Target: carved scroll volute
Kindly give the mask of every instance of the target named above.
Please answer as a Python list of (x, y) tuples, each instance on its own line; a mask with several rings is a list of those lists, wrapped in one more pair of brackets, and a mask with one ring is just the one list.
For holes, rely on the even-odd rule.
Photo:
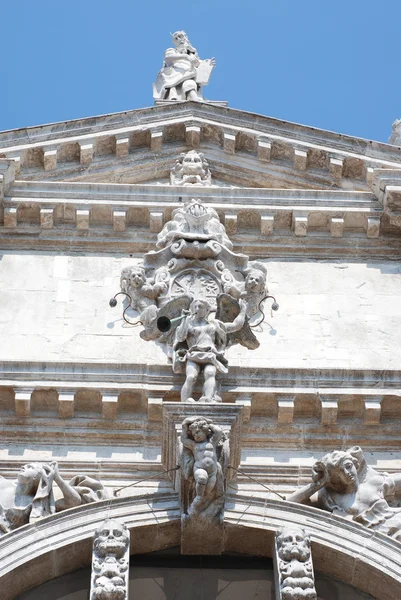
[(93, 545), (92, 563), (90, 600), (128, 600), (130, 541), (130, 535), (126, 526), (113, 519), (107, 519), (95, 533)]
[(284, 527), (276, 533), (275, 542), (274, 558), (275, 578), (275, 600), (317, 600), (317, 596), (315, 586), (313, 565), (312, 561), (310, 537), (303, 529), (296, 527)]

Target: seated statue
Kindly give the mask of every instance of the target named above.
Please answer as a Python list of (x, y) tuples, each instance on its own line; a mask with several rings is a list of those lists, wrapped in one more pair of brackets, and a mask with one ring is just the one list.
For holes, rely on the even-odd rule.
[(177, 31), (172, 36), (174, 48), (169, 48), (165, 51), (164, 64), (157, 76), (156, 81), (153, 85), (153, 95), (156, 100), (187, 100), (198, 101), (203, 100), (202, 91), (202, 87), (208, 83), (211, 72), (215, 65), (214, 59), (200, 60), (196, 50), (191, 44), (185, 32), (183, 31)]
[(360, 447), (355, 446), (346, 451), (335, 451), (327, 454), (313, 466), (312, 482), (291, 494), (286, 500), (315, 506), (362, 524), (371, 529), (377, 530), (401, 541), (401, 508), (394, 508), (389, 505), (401, 491), (401, 474), (391, 475), (381, 474), (367, 465), (363, 452)]
[[(106, 498), (106, 494), (103, 485), (98, 481), (85, 476), (77, 476), (67, 483), (60, 475), (57, 462), (47, 463), (32, 463), (24, 465), (19, 471), (16, 482), (0, 477), (0, 536), (28, 523), (34, 522), (38, 519), (48, 516), (58, 511)], [(55, 501), (53, 493), (53, 483), (57, 484), (62, 494), (59, 500)]]

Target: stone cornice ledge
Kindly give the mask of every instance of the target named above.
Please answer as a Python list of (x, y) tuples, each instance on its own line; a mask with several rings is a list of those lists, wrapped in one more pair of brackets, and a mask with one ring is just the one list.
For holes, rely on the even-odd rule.
[[(45, 361), (28, 361), (0, 360), (0, 385), (7, 385), (35, 383), (42, 387), (61, 382), (79, 388), (84, 388), (91, 383), (101, 387), (108, 384), (116, 384), (122, 388), (152, 390), (159, 388), (166, 391), (180, 388), (173, 374), (169, 365), (135, 363), (80, 361), (73, 362)], [(344, 388), (387, 389), (395, 390), (401, 387), (401, 370), (389, 369), (367, 369), (284, 367), (265, 366), (241, 366), (234, 358), (229, 361), (233, 372), (221, 378), (222, 391), (232, 392), (238, 391), (245, 392), (247, 387), (250, 391), (263, 392), (282, 387), (316, 390), (321, 387), (330, 388)]]
[[(0, 539), (0, 584), (2, 591), (2, 600), (12, 600), (19, 593), (65, 573), (73, 571), (90, 563), (92, 534), (106, 517), (115, 518), (125, 523), (131, 531), (132, 554), (150, 552), (179, 545), (179, 510), (177, 494), (173, 494), (145, 495), (134, 498), (117, 499), (91, 504), (59, 513), (6, 535)], [(371, 531), (362, 526), (316, 509), (284, 501), (264, 500), (238, 495), (229, 495), (226, 501), (224, 551), (266, 556), (271, 556), (275, 531), (284, 524), (301, 526), (311, 534), (314, 564), (316, 570), (371, 594), (378, 600), (393, 600), (398, 597), (401, 583), (401, 544), (382, 534)]]

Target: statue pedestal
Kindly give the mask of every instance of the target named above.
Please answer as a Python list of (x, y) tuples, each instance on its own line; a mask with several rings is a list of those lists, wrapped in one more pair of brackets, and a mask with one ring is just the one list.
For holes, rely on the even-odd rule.
[[(183, 103), (192, 102), (188, 100), (170, 100), (158, 99), (156, 100), (155, 101), (155, 106), (162, 105), (171, 105), (179, 103)], [(208, 104), (214, 106), (228, 107), (228, 101), (211, 101), (204, 99), (198, 102), (194, 101), (191, 101), (195, 104), (201, 103)]]
[[(172, 479), (180, 496), (181, 518), (181, 554), (206, 554), (220, 555), (224, 546), (224, 510), (225, 490), (228, 481), (235, 476), (235, 470), (228, 468), (228, 464), (237, 468), (240, 462), (240, 441), (244, 407), (235, 404), (221, 403), (182, 403), (170, 402), (163, 404), (163, 432), (162, 461), (165, 469), (172, 469), (179, 465), (180, 469), (172, 473)], [(183, 420), (190, 418), (200, 417), (208, 419), (223, 432), (223, 437), (218, 445), (219, 455), (217, 482), (221, 482), (221, 486), (217, 483), (212, 491), (204, 496), (195, 509), (196, 483), (193, 477), (188, 477), (188, 467), (181, 438)], [(193, 474), (194, 457), (189, 470)]]

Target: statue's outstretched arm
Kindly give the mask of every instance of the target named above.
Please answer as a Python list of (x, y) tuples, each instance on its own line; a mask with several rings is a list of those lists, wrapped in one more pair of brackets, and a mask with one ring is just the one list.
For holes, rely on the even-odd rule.
[(62, 498), (56, 502), (56, 510), (59, 511), (81, 505), (81, 497), (77, 491), (68, 483), (63, 479), (59, 473), (57, 462), (51, 464), (54, 465), (54, 480), (57, 484), (63, 494), (63, 498)]
[(285, 499), (292, 502), (310, 505), (318, 505), (318, 501), (317, 497), (311, 498), (323, 487), (314, 482), (312, 482), (296, 490)]
[(224, 327), (227, 334), (235, 332), (239, 330), (243, 327), (245, 321), (247, 304), (241, 298), (239, 301), (240, 308), (240, 312), (233, 322), (229, 323), (224, 323)]

